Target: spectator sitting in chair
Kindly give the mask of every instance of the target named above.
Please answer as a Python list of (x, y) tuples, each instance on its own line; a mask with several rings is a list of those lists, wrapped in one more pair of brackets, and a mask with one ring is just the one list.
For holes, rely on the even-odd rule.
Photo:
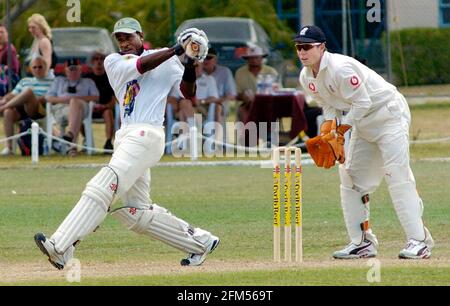
[(238, 109), (238, 121), (244, 121), (249, 112), (250, 106), (254, 99), (257, 89), (257, 78), (259, 74), (270, 74), (278, 77), (278, 72), (272, 67), (264, 64), (263, 61), (267, 54), (259, 47), (251, 47), (248, 51), (242, 58), (247, 60), (247, 64), (239, 68), (236, 72), (235, 77), (238, 96), (236, 98), (242, 102)]
[(194, 113), (197, 112), (202, 114), (203, 119), (206, 119), (208, 112), (209, 104), (219, 102), (219, 98), (217, 86), (215, 79), (211, 76), (205, 74), (203, 70), (203, 63), (197, 62), (195, 67), (197, 79), (196, 80), (196, 98), (191, 100), (187, 99), (182, 99), (173, 92), (169, 93), (167, 101), (173, 105), (174, 112), (181, 122), (182, 121), (187, 122), (191, 127), (194, 123)]
[(219, 96), (219, 100), (215, 103), (217, 103), (215, 118), (216, 122), (223, 122), (223, 115), (227, 113), (228, 101), (234, 100), (237, 94), (236, 89), (236, 85), (231, 70), (227, 67), (217, 64), (217, 51), (213, 48), (209, 48), (208, 53), (205, 59), (203, 64), (203, 68), (207, 75), (213, 76), (216, 81)]
[[(81, 77), (81, 65), (78, 59), (73, 58), (66, 61), (65, 66), (65, 76), (61, 76), (56, 78), (47, 94), (47, 101), (53, 104), (52, 108), (52, 112), (57, 123), (63, 126), (68, 122), (68, 130), (63, 137), (66, 141), (76, 143), (79, 132), (84, 118), (89, 115), (89, 101), (97, 102), (99, 98), (99, 92), (93, 80)], [(72, 147), (67, 153), (71, 156), (75, 156), (77, 152), (76, 147)]]
[(109, 150), (113, 150), (112, 140), (114, 132), (114, 108), (116, 101), (114, 94), (109, 82), (104, 66), (104, 60), (106, 56), (103, 52), (97, 51), (92, 54), (90, 62), (92, 67), (92, 73), (86, 76), (92, 79), (95, 83), (99, 91), (100, 97), (98, 101), (94, 106), (93, 115), (94, 118), (103, 118), (105, 123), (105, 127), (106, 141), (103, 148)]
[[(46, 113), (45, 106), (46, 101), (45, 96), (53, 81), (52, 78), (47, 77), (48, 69), (45, 61), (42, 56), (31, 60), (30, 67), (33, 77), (22, 78), (13, 90), (0, 100), (0, 113), (4, 113), (4, 129), (6, 137), (12, 136), (14, 132), (14, 123), (20, 120), (23, 120), (29, 117), (32, 119), (39, 119), (45, 117)], [(1, 155), (8, 155), (13, 154), (12, 149), (12, 140), (9, 140), (6, 146), (1, 153)]]
[[(237, 92), (236, 91), (236, 85), (231, 70), (227, 67), (218, 64), (217, 53), (216, 49), (212, 48), (209, 48), (208, 53), (203, 63), (203, 68), (207, 75), (214, 77), (216, 81), (219, 96), (219, 100), (216, 104), (215, 113), (215, 121), (219, 124), (224, 124), (224, 118), (228, 113), (228, 102), (236, 99)], [(224, 138), (223, 133), (224, 128), (216, 128), (216, 139), (221, 142), (226, 142)]]

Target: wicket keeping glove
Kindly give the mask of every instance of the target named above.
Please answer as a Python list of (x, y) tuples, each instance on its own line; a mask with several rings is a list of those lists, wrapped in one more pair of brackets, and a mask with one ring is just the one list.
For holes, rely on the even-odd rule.
[(346, 124), (339, 124), (337, 119), (333, 119), (331, 123), (331, 128), (330, 132), (322, 136), (322, 140), (330, 145), (330, 146), (337, 161), (341, 164), (345, 162), (344, 144), (345, 144), (344, 134), (352, 127)]
[(330, 145), (326, 142), (322, 140), (322, 136), (319, 135), (315, 137), (307, 140), (305, 143), (308, 151), (315, 163), (319, 167), (323, 167), (326, 169), (328, 169), (335, 165), (336, 159)]

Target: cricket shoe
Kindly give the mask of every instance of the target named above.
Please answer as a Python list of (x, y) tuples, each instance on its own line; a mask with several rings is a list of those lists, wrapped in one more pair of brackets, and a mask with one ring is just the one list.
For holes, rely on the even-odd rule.
[(338, 259), (348, 259), (369, 258), (377, 256), (377, 244), (365, 238), (361, 244), (357, 245), (353, 243), (348, 244), (344, 249), (337, 251), (333, 253), (333, 258)]
[(220, 241), (219, 237), (212, 235), (211, 234), (210, 242), (207, 247), (205, 252), (202, 254), (195, 254), (191, 253), (185, 258), (181, 260), (180, 264), (183, 266), (198, 266), (202, 264), (205, 260), (207, 255), (213, 252), (217, 247)]
[(62, 254), (57, 253), (55, 249), (54, 242), (49, 239), (47, 239), (43, 233), (37, 233), (34, 238), (36, 244), (43, 253), (47, 256), (50, 263), (57, 269), (62, 270), (68, 261), (73, 257), (73, 253), (75, 248), (71, 246)]
[(426, 259), (430, 258), (431, 254), (431, 246), (428, 246), (425, 242), (412, 239), (410, 239), (404, 249), (400, 251), (399, 256), (400, 259)]
[(413, 239), (409, 239), (408, 243), (404, 249), (400, 251), (399, 256), (400, 259), (426, 259), (430, 258), (431, 254), (431, 250), (434, 246), (434, 241), (429, 231), (425, 226), (425, 241), (420, 241)]

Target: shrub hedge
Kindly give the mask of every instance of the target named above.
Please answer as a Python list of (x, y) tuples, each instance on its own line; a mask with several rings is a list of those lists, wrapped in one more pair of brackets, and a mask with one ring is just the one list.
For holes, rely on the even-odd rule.
[[(437, 84), (450, 83), (450, 28), (437, 29), (433, 28), (413, 28), (391, 32), (391, 43), (392, 69), (396, 79), (396, 84), (400, 86), (405, 85), (405, 76), (401, 62), (400, 51), (403, 50), (404, 59), (406, 70), (406, 79), (408, 85), (414, 85)], [(400, 49), (399, 37), (401, 42), (401, 47)]]

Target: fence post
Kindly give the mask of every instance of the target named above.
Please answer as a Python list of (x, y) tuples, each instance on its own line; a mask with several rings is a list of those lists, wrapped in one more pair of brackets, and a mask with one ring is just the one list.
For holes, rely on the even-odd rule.
[(31, 150), (32, 160), (32, 164), (37, 164), (39, 161), (39, 125), (37, 122), (33, 122), (31, 126), (31, 144), (32, 142)]
[(194, 125), (190, 128), (190, 158), (192, 161), (196, 161), (198, 158), (198, 130), (194, 123)]

